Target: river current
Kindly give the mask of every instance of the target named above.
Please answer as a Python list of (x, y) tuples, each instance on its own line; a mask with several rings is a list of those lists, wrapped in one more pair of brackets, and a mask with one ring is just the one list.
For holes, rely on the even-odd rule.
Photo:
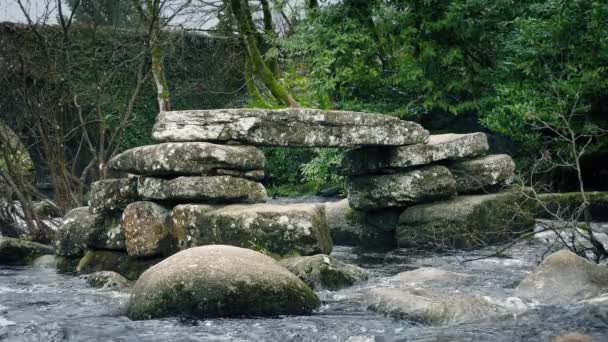
[(387, 252), (359, 252), (352, 248), (337, 246), (332, 254), (336, 259), (357, 264), (370, 271), (370, 280), (353, 287), (334, 292), (326, 291), (317, 292), (323, 303), (321, 308), (311, 316), (291, 316), (267, 319), (207, 319), (203, 320), (174, 318), (143, 321), (130, 321), (123, 313), (129, 297), (128, 293), (90, 288), (82, 279), (72, 275), (60, 274), (46, 263), (25, 267), (0, 267), (0, 340), (13, 341), (279, 341), (490, 341), (553, 341), (556, 336), (570, 331), (587, 334), (597, 341), (608, 341), (608, 304), (596, 305), (529, 306), (524, 313), (491, 318), (481, 322), (440, 326), (430, 326), (404, 320), (395, 320), (367, 310), (362, 300), (366, 289), (386, 285), (392, 275), (419, 267), (431, 266), (453, 271), (470, 273), (478, 276), (476, 281), (465, 290), (486, 296), (503, 305), (523, 305), (510, 297), (514, 288), (521, 279), (536, 266), (546, 248), (539, 242), (518, 244), (508, 252), (508, 257), (494, 257), (465, 262), (465, 260), (491, 253), (492, 249), (463, 253), (427, 254), (423, 252), (400, 249)]

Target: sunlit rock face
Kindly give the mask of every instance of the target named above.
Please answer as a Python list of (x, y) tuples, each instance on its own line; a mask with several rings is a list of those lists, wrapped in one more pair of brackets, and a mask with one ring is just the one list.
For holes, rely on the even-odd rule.
[(530, 274), (520, 282), (515, 291), (515, 295), (524, 299), (543, 304), (571, 304), (597, 296), (608, 291), (608, 270), (602, 265), (594, 264), (568, 250), (561, 250), (550, 255)]
[(102, 214), (120, 211), (123, 209), (130, 203), (138, 200), (137, 185), (137, 178), (132, 177), (130, 178), (106, 179), (92, 183), (91, 188), (90, 211), (95, 214)]
[(330, 254), (333, 245), (323, 207), (313, 204), (295, 204), (283, 205), (256, 204), (248, 205), (211, 206), (207, 205), (178, 205), (171, 212), (171, 234), (176, 239), (178, 247), (182, 249), (191, 247), (212, 244), (225, 244), (261, 250), (278, 255), (308, 255), (320, 253)]
[(180, 252), (164, 260), (143, 273), (134, 286), (127, 310), (127, 316), (137, 320), (171, 316), (210, 317), (252, 316), (275, 316), (283, 314), (309, 314), (320, 305), (319, 299), (310, 288), (294, 275), (271, 258), (253, 250), (230, 246), (213, 245), (191, 248)]
[(480, 156), (486, 153), (489, 148), (486, 135), (482, 133), (473, 133), (469, 134), (449, 134), (431, 135), (428, 143), (394, 147), (365, 147), (349, 150), (344, 159), (341, 172), (346, 175), (359, 175), (371, 173), (390, 173), (398, 170), (432, 163), (445, 160), (453, 161)]
[(515, 164), (510, 156), (504, 154), (490, 155), (483, 157), (456, 163), (449, 166), (456, 182), (456, 189), (459, 194), (484, 193), (494, 192), (512, 183), (514, 178)]
[(126, 151), (116, 156), (110, 160), (109, 165), (113, 169), (138, 175), (153, 176), (170, 176), (233, 175), (255, 180), (263, 180), (265, 159), (263, 152), (255, 147), (219, 145), (205, 142), (183, 142), (181, 143), (167, 143), (137, 147)]
[(227, 109), (178, 111), (160, 112), (152, 134), (155, 140), (163, 142), (172, 141), (205, 141), (222, 143), (235, 142), (243, 144), (263, 146), (345, 147), (364, 146), (397, 146), (427, 142), (429, 133), (418, 124), (379, 114), (339, 111), (328, 111), (316, 109), (290, 108), (277, 110), (269, 109)]
[(414, 170), (384, 175), (369, 175), (349, 177), (347, 185), (350, 206), (354, 209), (367, 211), (377, 209), (395, 207), (405, 207), (420, 203), (424, 203), (447, 198), (455, 195), (455, 181), (447, 167), (436, 165), (418, 168)]
[(147, 257), (160, 256), (166, 249), (170, 243), (168, 225), (169, 209), (155, 203), (146, 201), (141, 201), (129, 204), (122, 215), (122, 225), (125, 234), (127, 251), (128, 255), (134, 257)]
[(138, 192), (142, 199), (149, 200), (174, 202), (217, 203), (257, 203), (264, 202), (267, 195), (264, 186), (260, 183), (241, 178), (229, 176), (213, 176), (191, 177), (183, 176), (172, 179), (168, 179), (145, 177), (140, 177), (138, 187)]
[(414, 206), (405, 209), (399, 218), (399, 222), (396, 232), (397, 241), (400, 246), (423, 246), (427, 244), (433, 246), (440, 246), (452, 248), (472, 248), (500, 241), (511, 237), (518, 232), (532, 229), (534, 222), (531, 212), (525, 207), (532, 204), (518, 193), (505, 192), (496, 194), (459, 196), (449, 200)]

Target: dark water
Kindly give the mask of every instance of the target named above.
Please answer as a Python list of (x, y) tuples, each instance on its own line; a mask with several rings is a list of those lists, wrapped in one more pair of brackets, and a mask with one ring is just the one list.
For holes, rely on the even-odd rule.
[(334, 292), (319, 292), (324, 304), (313, 316), (298, 316), (269, 319), (218, 319), (200, 320), (168, 319), (144, 321), (131, 321), (122, 314), (129, 296), (125, 293), (93, 289), (76, 277), (58, 274), (53, 269), (44, 267), (0, 268), (0, 340), (13, 341), (353, 341), (552, 341), (558, 334), (574, 331), (591, 335), (597, 341), (608, 341), (608, 305), (584, 305), (532, 307), (522, 314), (493, 318), (485, 322), (436, 327), (421, 325), (406, 321), (396, 321), (368, 311), (362, 303), (362, 294), (366, 288), (386, 285), (392, 274), (422, 266), (434, 266), (446, 269), (477, 274), (480, 278), (465, 291), (483, 294), (504, 305), (525, 305), (510, 298), (513, 288), (521, 278), (534, 267), (543, 249), (535, 245), (521, 244), (510, 252), (513, 258), (491, 258), (473, 262), (461, 263), (465, 259), (481, 254), (485, 251), (470, 254), (425, 255), (421, 252), (399, 250), (388, 253), (355, 253), (351, 248), (337, 247), (333, 255), (339, 259), (359, 264), (370, 270), (371, 274), (369, 281), (351, 288)]

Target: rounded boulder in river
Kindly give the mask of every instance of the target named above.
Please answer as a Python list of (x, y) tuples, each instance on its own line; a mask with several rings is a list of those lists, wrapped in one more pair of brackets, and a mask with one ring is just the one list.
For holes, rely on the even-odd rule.
[(320, 306), (320, 301), (313, 291), (297, 277), (281, 266), (274, 259), (253, 250), (223, 245), (210, 245), (187, 249), (168, 258), (152, 267), (142, 274), (134, 286), (127, 311), (128, 318), (138, 320), (174, 316), (217, 317), (252, 316), (272, 316), (288, 314), (308, 314)]

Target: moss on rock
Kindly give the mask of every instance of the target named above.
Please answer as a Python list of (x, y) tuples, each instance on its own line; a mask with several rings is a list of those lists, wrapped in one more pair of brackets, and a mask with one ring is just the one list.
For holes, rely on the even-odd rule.
[(129, 257), (126, 253), (111, 251), (87, 251), (83, 258), (78, 262), (77, 271), (80, 274), (87, 274), (102, 271), (112, 271), (116, 272), (130, 280), (135, 280), (147, 269), (161, 260), (157, 259), (138, 259)]
[(0, 265), (26, 265), (32, 262), (38, 257), (48, 254), (54, 254), (54, 249), (52, 246), (44, 245), (39, 243), (13, 238), (0, 236)]

